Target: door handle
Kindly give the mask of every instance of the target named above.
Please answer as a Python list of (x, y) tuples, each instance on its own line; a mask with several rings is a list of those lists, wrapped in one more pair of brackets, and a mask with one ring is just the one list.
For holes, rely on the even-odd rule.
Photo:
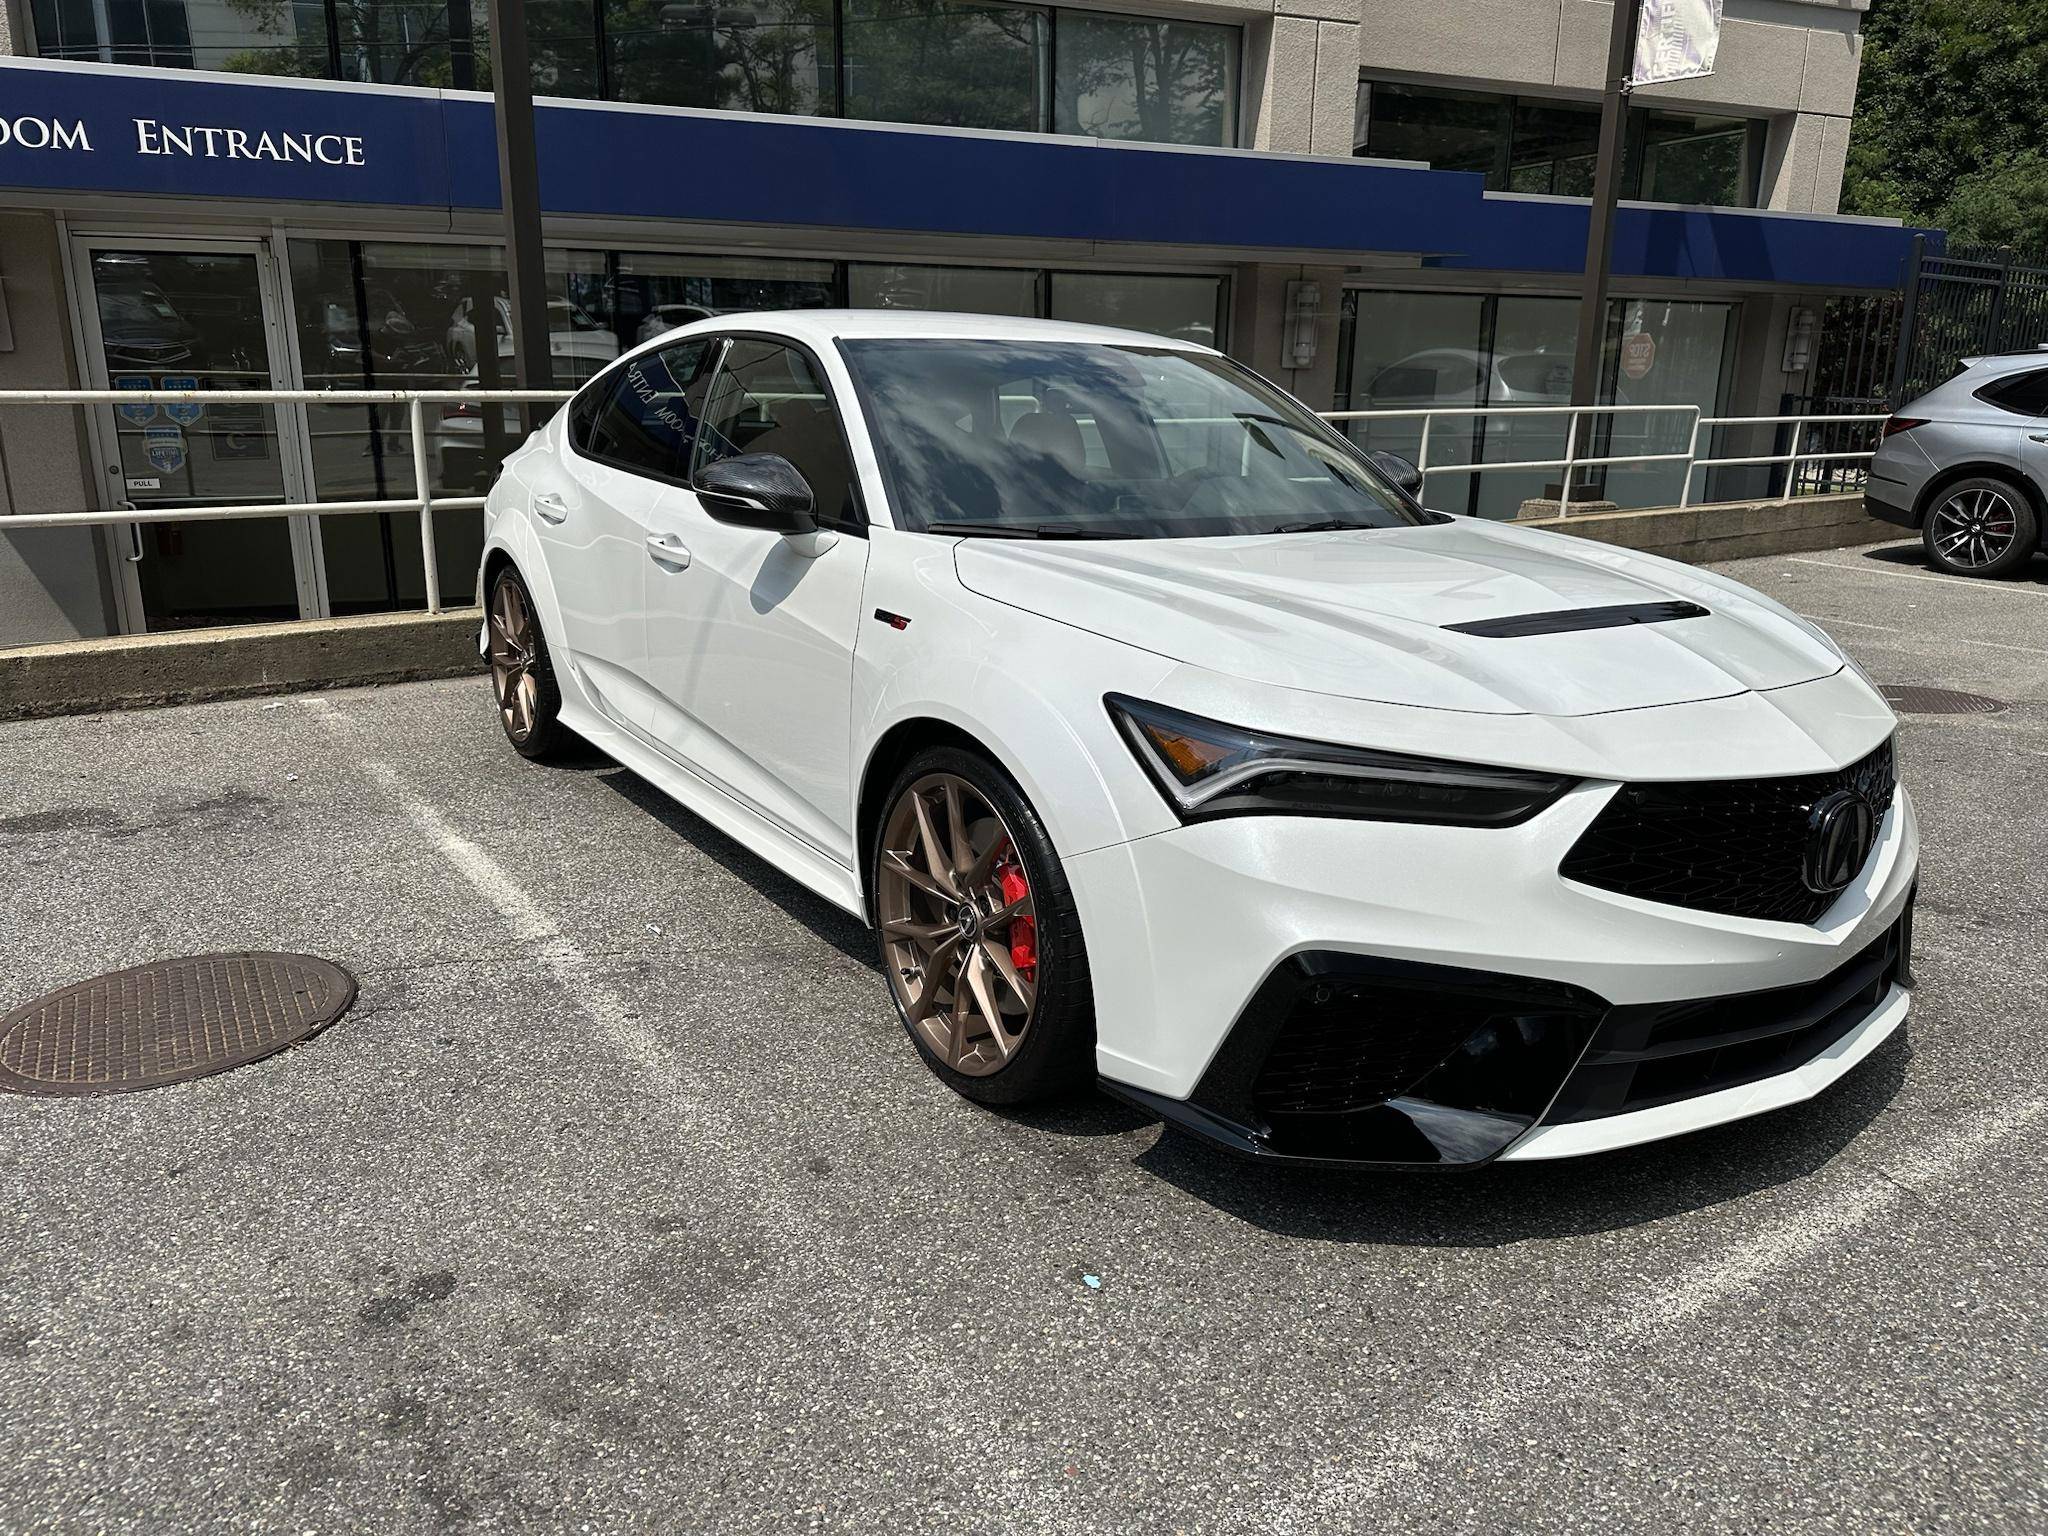
[(537, 515), (552, 524), (559, 524), (565, 521), (569, 514), (569, 508), (565, 500), (558, 494), (551, 492), (539, 492), (532, 497), (532, 506)]
[(660, 565), (678, 570), (686, 568), (691, 564), (691, 553), (678, 536), (671, 534), (649, 535), (645, 541), (651, 557)]
[(2037, 443), (2048, 444), (2048, 433), (2030, 433), (2028, 435), (2030, 440)]

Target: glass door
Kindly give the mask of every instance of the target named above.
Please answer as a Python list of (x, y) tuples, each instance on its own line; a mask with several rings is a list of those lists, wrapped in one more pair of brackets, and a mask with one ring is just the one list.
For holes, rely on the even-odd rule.
[[(280, 387), (280, 338), (267, 254), (258, 242), (117, 242), (81, 237), (75, 249), (92, 387), (100, 389), (258, 390)], [(146, 509), (304, 501), (297, 412), (264, 404), (139, 404), (100, 408), (93, 429), (110, 504)], [(311, 614), (315, 600), (306, 518), (132, 524), (116, 542), (125, 628), (155, 630), (289, 619)]]

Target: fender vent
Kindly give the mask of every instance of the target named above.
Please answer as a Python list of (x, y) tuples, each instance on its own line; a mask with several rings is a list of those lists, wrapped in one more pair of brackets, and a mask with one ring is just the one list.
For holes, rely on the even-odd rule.
[(1678, 600), (1665, 602), (1619, 605), (1528, 614), (1441, 626), (1447, 630), (1489, 638), (1507, 638), (1643, 624), (1663, 623), (1709, 615), (1709, 610), (1692, 602)]

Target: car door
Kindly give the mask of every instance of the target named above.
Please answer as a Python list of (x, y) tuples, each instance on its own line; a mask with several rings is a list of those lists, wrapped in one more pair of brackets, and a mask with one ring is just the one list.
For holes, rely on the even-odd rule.
[(706, 398), (694, 466), (739, 453), (775, 453), (791, 461), (811, 484), (825, 538), (797, 539), (715, 521), (687, 489), (675, 489), (656, 510), (657, 529), (680, 547), (668, 560), (648, 562), (645, 574), (650, 680), (655, 697), (655, 734), (667, 750), (766, 818), (850, 868), (854, 865), (850, 748), (852, 660), (869, 545), (843, 427), (823, 370), (805, 350), (787, 341), (738, 335), (729, 343)]
[(708, 373), (709, 339), (698, 338), (634, 356), (600, 378), (572, 407), (563, 451), (530, 459), (531, 509), (562, 619), (562, 641), (599, 700), (615, 717), (645, 730), (652, 714), (646, 694), (645, 568), (661, 499), (685, 478), (694, 441), (696, 408), (688, 390)]

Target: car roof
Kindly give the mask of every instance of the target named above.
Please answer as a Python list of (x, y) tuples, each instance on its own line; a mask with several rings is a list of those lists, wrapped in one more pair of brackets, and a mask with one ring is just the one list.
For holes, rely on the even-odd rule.
[(754, 330), (786, 335), (814, 346), (828, 346), (836, 340), (913, 338), (1030, 341), (1133, 345), (1203, 353), (1215, 351), (1201, 344), (1152, 333), (1052, 320), (931, 311), (800, 309), (796, 310), (727, 312), (685, 328), (687, 334)]

